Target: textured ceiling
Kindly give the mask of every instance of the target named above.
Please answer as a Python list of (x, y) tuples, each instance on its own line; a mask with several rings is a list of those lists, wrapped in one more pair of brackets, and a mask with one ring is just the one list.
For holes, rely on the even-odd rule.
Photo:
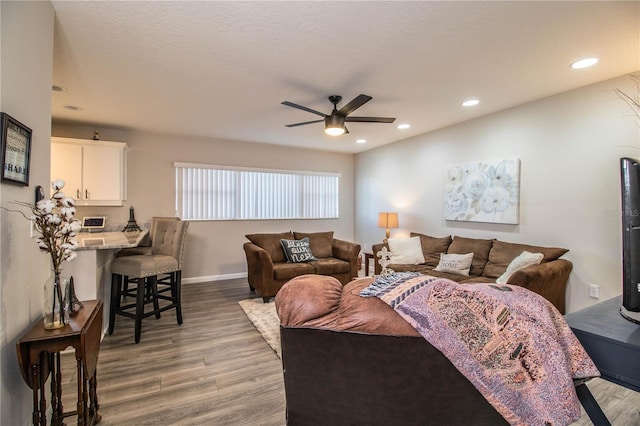
[[(52, 1), (56, 14), (53, 82), (68, 89), (52, 96), (53, 119), (126, 129), (185, 135), (278, 144), (345, 152), (358, 152), (578, 87), (640, 70), (640, 2), (419, 2), (394, 2), (173, 1)], [(362, 92), (374, 98), (352, 115), (397, 116), (396, 124), (349, 123), (350, 134), (333, 138), (324, 134), (322, 123), (286, 129), (285, 124), (318, 119), (315, 115), (281, 105), (285, 99), (329, 114), (328, 95), (343, 95), (343, 104)], [(574, 60), (589, 56), (600, 57), (599, 65), (575, 72), (569, 66)], [(476, 97), (482, 102), (474, 108), (462, 108), (461, 101)], [(406, 121), (412, 128), (400, 132), (394, 125)], [(64, 105), (80, 106), (81, 111), (69, 111)], [(359, 137), (368, 140), (364, 145), (354, 143)]]

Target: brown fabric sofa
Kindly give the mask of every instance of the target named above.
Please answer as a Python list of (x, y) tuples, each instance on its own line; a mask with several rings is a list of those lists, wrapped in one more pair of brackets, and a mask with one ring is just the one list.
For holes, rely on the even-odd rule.
[(296, 277), (283, 286), (276, 296), (276, 307), (281, 323), (281, 342), (288, 425), (404, 425), (506, 425), (507, 423), (464, 376), (457, 370), (445, 356), (422, 337), (388, 305), (375, 297), (365, 298), (359, 296), (360, 291), (373, 281), (372, 277), (357, 279), (344, 286), (334, 278), (314, 275)]
[[(544, 257), (539, 265), (530, 266), (520, 270), (511, 275), (508, 282), (528, 289), (541, 295), (551, 302), (561, 313), (565, 314), (565, 297), (566, 285), (573, 265), (569, 260), (559, 258), (569, 250), (561, 248), (544, 247), (505, 242), (494, 239), (479, 239), (456, 236), (435, 237), (413, 232), (409, 236), (420, 238), (425, 263), (415, 265), (401, 264), (391, 264), (387, 267), (397, 272), (418, 272), (448, 279), (465, 284), (493, 282), (504, 273), (511, 261), (524, 251), (535, 253), (542, 253)], [(458, 275), (434, 270), (440, 259), (440, 253), (448, 253), (464, 254), (474, 252), (469, 276)], [(372, 246), (374, 257), (387, 243), (380, 243)], [(375, 273), (379, 274), (382, 270), (376, 256), (375, 267)]]
[[(248, 281), (251, 289), (258, 292), (265, 302), (275, 295), (282, 286), (289, 280), (300, 275), (311, 274), (326, 275), (334, 277), (343, 284), (347, 283), (358, 274), (358, 258), (360, 250), (360, 245), (355, 243), (333, 238), (333, 232), (326, 232), (306, 233), (289, 231), (275, 234), (250, 234), (245, 237), (250, 240), (243, 245), (247, 261)], [(288, 263), (281, 245), (280, 240), (298, 240), (309, 237), (311, 251), (318, 260), (309, 262), (295, 263)]]

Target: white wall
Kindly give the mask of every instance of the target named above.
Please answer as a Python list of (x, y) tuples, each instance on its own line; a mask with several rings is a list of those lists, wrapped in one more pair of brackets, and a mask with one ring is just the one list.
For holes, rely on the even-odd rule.
[[(49, 176), (51, 101), (51, 87), (54, 14), (50, 2), (21, 2), (1, 1), (0, 6), (0, 109), (31, 128), (33, 132), (30, 174), (30, 186), (24, 187), (0, 182), (0, 206), (12, 208), (10, 201), (33, 202), (35, 186), (49, 187)], [(43, 283), (50, 274), (49, 256), (39, 253), (35, 243), (29, 236), (29, 222), (20, 216), (0, 209), (0, 341), (1, 352), (0, 363), (0, 425), (30, 424), (32, 409), (31, 389), (21, 379), (16, 356), (16, 343), (33, 322), (42, 316)]]
[[(613, 88), (621, 88), (634, 95), (636, 90), (628, 76), (619, 78), (544, 99), (362, 153), (356, 156), (356, 239), (368, 247), (384, 238), (384, 230), (376, 228), (377, 212), (382, 211), (399, 211), (400, 229), (392, 230), (392, 236), (407, 236), (412, 230), (439, 237), (448, 234), (568, 248), (569, 252), (564, 256), (575, 264), (566, 293), (568, 312), (574, 311), (598, 301), (587, 296), (590, 283), (600, 285), (601, 301), (621, 293), (621, 243), (619, 158), (625, 156), (640, 157), (640, 122), (630, 115), (630, 110), (614, 93)], [(518, 225), (506, 225), (447, 221), (443, 219), (443, 185), (446, 168), (452, 165), (503, 158), (519, 158), (521, 162), (520, 221)]]
[(134, 206), (136, 220), (140, 225), (150, 221), (151, 216), (173, 216), (175, 209), (175, 161), (265, 168), (337, 172), (341, 173), (340, 184), (339, 219), (313, 220), (210, 221), (193, 221), (190, 225), (185, 251), (184, 282), (228, 278), (247, 274), (246, 260), (242, 246), (248, 240), (243, 236), (250, 233), (296, 231), (306, 232), (333, 231), (336, 238), (354, 240), (354, 155), (256, 143), (195, 137), (154, 134), (102, 128), (87, 127), (70, 124), (54, 123), (52, 134), (56, 136), (89, 139), (95, 130), (100, 132), (101, 140), (128, 142), (127, 187), (128, 197), (123, 207), (104, 207), (78, 208), (77, 216), (94, 215), (106, 215), (109, 223), (126, 224), (129, 217), (129, 207)]

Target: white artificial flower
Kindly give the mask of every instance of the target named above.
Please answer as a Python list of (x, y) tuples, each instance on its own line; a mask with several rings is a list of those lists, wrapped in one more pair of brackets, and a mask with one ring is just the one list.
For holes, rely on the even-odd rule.
[(62, 244), (61, 247), (66, 250), (75, 250), (78, 246), (78, 242), (72, 239), (69, 239), (67, 242)]
[(59, 225), (62, 221), (60, 215), (56, 214), (52, 214), (47, 216), (47, 222), (51, 225)]
[(71, 229), (70, 225), (67, 223), (66, 223), (60, 228), (60, 232), (62, 235), (66, 235), (72, 232)]
[(60, 210), (63, 216), (69, 219), (73, 217), (76, 211), (76, 208), (74, 207), (62, 207)]
[(76, 258), (77, 257), (77, 253), (74, 251), (69, 251), (68, 254), (69, 252), (68, 256), (65, 257), (65, 260), (70, 261)]
[(74, 207), (75, 205), (75, 200), (71, 197), (64, 197), (61, 201), (63, 206), (68, 208), (70, 207)]
[(72, 197), (67, 197), (60, 191), (64, 186), (65, 182), (60, 179), (52, 182), (53, 194), (49, 199), (44, 199), (32, 204), (21, 202), (16, 203), (29, 208), (32, 214), (29, 218), (40, 235), (36, 240), (38, 248), (50, 255), (53, 268), (58, 272), (62, 261), (74, 259), (77, 255), (75, 251), (79, 244), (73, 237), (81, 230), (81, 222), (74, 218), (76, 212), (75, 201)]
[(39, 201), (38, 202), (36, 206), (36, 207), (38, 211), (39, 212), (47, 214), (52, 212), (52, 211), (55, 206), (55, 205), (52, 200), (48, 199), (44, 199)]
[(57, 179), (52, 182), (52, 189), (53, 187), (54, 191), (58, 191), (64, 187), (65, 183), (65, 181), (61, 179)]

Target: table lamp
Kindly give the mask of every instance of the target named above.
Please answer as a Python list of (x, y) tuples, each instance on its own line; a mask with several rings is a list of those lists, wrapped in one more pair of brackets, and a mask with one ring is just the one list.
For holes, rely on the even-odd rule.
[(380, 212), (378, 218), (378, 227), (382, 228), (386, 228), (386, 239), (388, 239), (390, 235), (390, 228), (399, 228), (398, 219), (398, 212)]

